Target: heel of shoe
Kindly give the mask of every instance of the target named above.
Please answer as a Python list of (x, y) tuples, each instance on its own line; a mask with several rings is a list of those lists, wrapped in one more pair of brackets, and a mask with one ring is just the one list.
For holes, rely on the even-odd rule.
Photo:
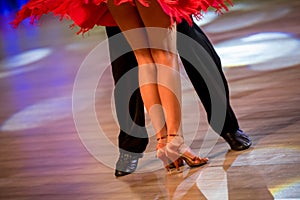
[[(173, 161), (180, 159), (184, 160), (187, 165), (191, 167), (197, 167), (205, 164), (208, 162), (208, 158), (203, 158), (196, 156), (194, 152), (190, 149), (190, 147), (185, 144), (184, 141), (183, 137), (178, 135), (168, 135), (168, 142), (166, 146), (166, 155)], [(173, 137), (172, 138), (170, 141), (169, 137)]]

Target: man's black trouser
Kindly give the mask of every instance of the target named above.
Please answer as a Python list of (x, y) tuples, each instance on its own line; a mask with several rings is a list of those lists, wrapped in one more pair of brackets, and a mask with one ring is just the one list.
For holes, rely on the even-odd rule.
[[(191, 38), (202, 47), (199, 49), (187, 45), (183, 37), (178, 37), (177, 42), (177, 46), (180, 56), (182, 52), (186, 52), (195, 60), (206, 59), (201, 57), (201, 51), (203, 48), (213, 61), (214, 64), (208, 66), (200, 62), (193, 66), (187, 59), (181, 57), (182, 62), (187, 73), (207, 113), (208, 121), (210, 121), (212, 115), (211, 96), (212, 93), (219, 93), (220, 97), (220, 101), (224, 101), (225, 108), (224, 125), (221, 129), (215, 128), (213, 124), (211, 124), (212, 128), (219, 134), (230, 132), (230, 133), (234, 132), (239, 128), (237, 120), (229, 102), (229, 94), (227, 81), (222, 70), (222, 67), (220, 59), (208, 38), (198, 26), (194, 23), (193, 26), (189, 26), (184, 20), (182, 23), (177, 25), (177, 31)], [(133, 123), (143, 127), (145, 123), (144, 112), (144, 107), (140, 92), (138, 89), (133, 93), (127, 89), (134, 87), (138, 84), (138, 78), (137, 69), (130, 72), (136, 73), (132, 79), (132, 75), (126, 81), (122, 80), (122, 84), (118, 85), (118, 91), (122, 91), (122, 94), (115, 95), (116, 111), (119, 122), (122, 120), (120, 124), (119, 145), (120, 150), (125, 150), (131, 152), (140, 153), (144, 152), (148, 143), (147, 133), (145, 128), (137, 128)], [(117, 56), (118, 48), (123, 47), (128, 44), (123, 37), (121, 44), (118, 36), (118, 41), (114, 42), (113, 40), (109, 42), (109, 49), (111, 58), (118, 57), (112, 61), (112, 71), (115, 85), (125, 73), (138, 66), (133, 51), (120, 56)], [(204, 78), (196, 67), (206, 68), (204, 70), (209, 73), (213, 70), (218, 73), (218, 77), (216, 79), (221, 80), (221, 90), (216, 89), (216, 87), (208, 88), (206, 83), (208, 79)], [(106, 27), (106, 31), (109, 38), (114, 35), (120, 33), (119, 27)], [(205, 77), (210, 77), (210, 81), (214, 81), (214, 75), (206, 74)], [(128, 104), (127, 98), (130, 98), (129, 105)], [(127, 115), (129, 110), (131, 118)], [(219, 91), (224, 91), (221, 95)], [(127, 97), (124, 95), (131, 95)]]

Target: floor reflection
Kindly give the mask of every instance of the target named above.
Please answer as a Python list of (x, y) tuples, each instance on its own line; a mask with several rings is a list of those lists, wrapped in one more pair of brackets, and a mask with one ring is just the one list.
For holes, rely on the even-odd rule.
[(14, 114), (8, 119), (4, 122), (0, 128), (0, 131), (9, 131), (24, 130), (32, 128), (40, 127), (53, 121), (62, 119), (69, 116), (72, 116), (72, 109), (71, 104), (72, 100), (71, 96), (69, 97), (59, 97), (45, 100), (33, 105), (29, 106), (18, 112)]
[[(232, 39), (215, 45), (217, 51), (221, 58), (224, 67), (248, 66), (254, 70), (270, 70), (293, 66), (300, 63), (300, 58), (299, 60), (300, 53), (298, 50), (300, 47), (300, 40), (295, 38), (291, 35), (287, 33), (273, 32), (267, 33), (259, 33), (244, 37)], [(281, 62), (275, 62), (280, 60), (281, 58)], [(282, 62), (283, 58), (284, 62)]]
[[(285, 164), (292, 159), (288, 156), (275, 156), (279, 153), (282, 155), (296, 155), (300, 152), (295, 149), (283, 149), (277, 148), (255, 149), (251, 148), (243, 152), (238, 152), (229, 150), (223, 158), (218, 157), (224, 160), (222, 165), (215, 165), (214, 161), (210, 161), (210, 164), (197, 168), (184, 167), (182, 172), (173, 171), (171, 175), (162, 170), (164, 169), (150, 173), (136, 173), (119, 179), (126, 182), (137, 196), (141, 198), (156, 199), (195, 199), (224, 200), (228, 199), (232, 200), (237, 199), (251, 199), (262, 200), (295, 198), (298, 193), (294, 191), (299, 191), (300, 183), (295, 177), (289, 177), (288, 173), (284, 174), (283, 168), (273, 171), (273, 168), (280, 166), (280, 163)], [(272, 185), (273, 179), (280, 176), (282, 184)], [(266, 153), (271, 158), (267, 159)], [(149, 192), (144, 192), (147, 188)], [(149, 194), (153, 196), (144, 196)], [(272, 173), (271, 177), (268, 173)], [(264, 158), (263, 160), (259, 158)]]
[[(229, 13), (226, 13), (226, 17), (221, 17), (217, 18), (210, 24), (206, 23), (205, 30), (212, 33), (218, 33), (237, 30), (238, 29), (245, 28), (257, 24), (278, 19), (283, 17), (289, 14), (289, 13), (292, 8), (288, 5), (276, 5), (272, 7), (268, 4), (261, 4), (241, 3), (231, 9)], [(265, 9), (262, 13), (261, 9)], [(205, 14), (204, 17), (205, 19)], [(203, 25), (205, 24), (200, 24)]]

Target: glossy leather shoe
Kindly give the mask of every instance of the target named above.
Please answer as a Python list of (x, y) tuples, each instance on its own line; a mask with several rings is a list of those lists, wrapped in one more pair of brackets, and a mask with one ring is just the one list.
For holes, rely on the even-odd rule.
[(132, 173), (136, 170), (138, 163), (139, 158), (143, 157), (142, 156), (142, 154), (136, 153), (127, 153), (121, 152), (118, 160), (116, 164), (115, 175), (117, 177), (119, 177), (127, 175)]
[(238, 129), (235, 133), (229, 133), (223, 134), (221, 135), (230, 146), (232, 150), (239, 151), (241, 151), (247, 149), (252, 145), (252, 141), (251, 140), (242, 130)]

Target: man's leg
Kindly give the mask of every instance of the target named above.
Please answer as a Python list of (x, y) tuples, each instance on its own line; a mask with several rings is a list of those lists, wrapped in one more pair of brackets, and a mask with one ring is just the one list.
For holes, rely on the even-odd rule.
[[(228, 86), (227, 81), (223, 72), (221, 63), (220, 59), (215, 50), (213, 46), (207, 37), (199, 27), (194, 23), (191, 28), (184, 20), (177, 28), (179, 32), (191, 38), (200, 45), (202, 48), (191, 50), (191, 46), (186, 46), (186, 41), (180, 40), (181, 37), (178, 37), (178, 46), (179, 54), (184, 51), (188, 51), (189, 55), (191, 55), (194, 60), (202, 60), (205, 58), (201, 58), (201, 51), (203, 47), (204, 49), (209, 55), (213, 59), (214, 64), (209, 66), (199, 62), (199, 66), (194, 66), (189, 62), (186, 59), (182, 58), (182, 61), (186, 71), (198, 95), (202, 102), (207, 113), (208, 121), (211, 121), (212, 114), (212, 110), (211, 99), (212, 93), (217, 93), (217, 90), (221, 91), (223, 90), (225, 92), (218, 93), (221, 102), (223, 99), (225, 102), (226, 112), (223, 129), (222, 127), (221, 130), (212, 123), (211, 124), (212, 128), (225, 139), (233, 150), (242, 150), (246, 149), (250, 147), (252, 143), (250, 139), (244, 132), (240, 130), (237, 119), (230, 104), (229, 95), (229, 90)], [(202, 67), (209, 74), (205, 74), (206, 78), (210, 77), (209, 81), (215, 81), (220, 80), (221, 83), (215, 84), (216, 85), (221, 84), (221, 87), (216, 89), (217, 88), (212, 87), (208, 89), (206, 81), (209, 79), (204, 79), (204, 78), (197, 68), (198, 67)], [(213, 72), (212, 71), (217, 69), (218, 74), (216, 77)]]
[[(142, 157), (142, 155), (145, 150), (148, 143), (148, 135), (145, 127), (144, 108), (143, 102), (140, 93), (139, 88), (132, 93), (131, 91), (138, 86), (138, 77), (137, 70), (130, 70), (138, 66), (133, 52), (129, 52), (118, 57), (118, 49), (123, 48), (129, 48), (126, 40), (122, 35), (116, 40), (109, 40), (109, 50), (111, 58), (117, 58), (111, 62), (113, 76), (115, 83), (118, 87), (115, 91), (115, 103), (116, 111), (120, 127), (120, 133), (118, 139), (119, 144), (120, 156), (117, 162), (115, 174), (117, 177), (129, 174), (135, 171), (138, 163), (138, 159)], [(111, 37), (121, 32), (118, 27), (106, 27), (106, 32), (108, 37)], [(129, 71), (136, 74), (132, 74), (127, 79), (124, 75)], [(122, 84), (117, 84), (121, 77), (122, 77)], [(130, 98), (129, 105), (127, 104), (128, 100)]]

